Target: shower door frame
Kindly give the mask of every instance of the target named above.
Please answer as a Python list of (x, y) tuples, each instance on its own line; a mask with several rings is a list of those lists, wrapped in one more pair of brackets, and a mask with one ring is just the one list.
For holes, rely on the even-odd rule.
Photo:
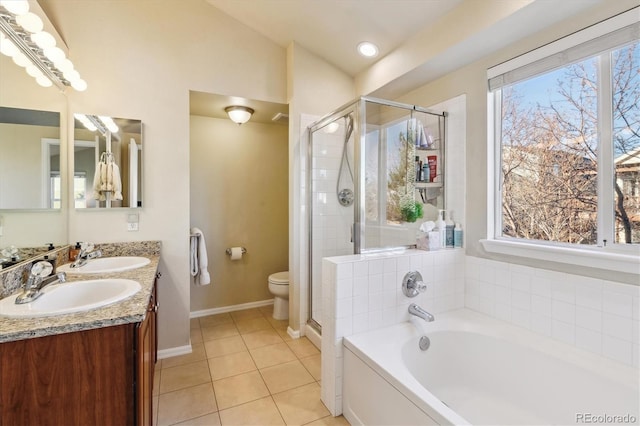
[[(365, 201), (365, 194), (363, 186), (365, 179), (365, 154), (364, 149), (366, 137), (366, 124), (362, 126), (361, 118), (366, 117), (366, 102), (423, 113), (440, 117), (445, 121), (439, 124), (440, 133), (442, 173), (444, 177), (446, 152), (445, 134), (447, 113), (434, 111), (419, 106), (371, 97), (364, 96), (345, 104), (328, 114), (322, 117), (307, 127), (308, 142), (306, 160), (306, 197), (308, 236), (308, 254), (307, 258), (308, 266), (307, 276), (308, 284), (308, 313), (307, 324), (321, 334), (322, 325), (313, 318), (313, 263), (312, 259), (313, 251), (313, 239), (312, 178), (313, 142), (313, 133), (319, 130), (332, 122), (354, 112), (354, 171), (354, 218), (352, 227), (353, 245), (353, 254), (358, 254), (410, 248), (413, 245), (406, 245), (362, 250), (362, 243), (365, 239), (365, 213), (364, 209)], [(443, 188), (443, 206), (446, 205), (445, 192)]]

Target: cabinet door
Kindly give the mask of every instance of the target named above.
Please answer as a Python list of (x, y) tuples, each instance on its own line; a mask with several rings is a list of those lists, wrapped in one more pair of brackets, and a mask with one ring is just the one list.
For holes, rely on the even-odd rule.
[(152, 426), (152, 396), (153, 374), (153, 360), (152, 343), (153, 339), (152, 332), (152, 316), (149, 312), (144, 321), (138, 325), (137, 336), (137, 358), (136, 397), (137, 405), (136, 409), (137, 425)]

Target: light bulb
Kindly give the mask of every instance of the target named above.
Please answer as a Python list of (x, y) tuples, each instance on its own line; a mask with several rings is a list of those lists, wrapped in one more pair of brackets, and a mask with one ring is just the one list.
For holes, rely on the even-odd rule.
[(22, 52), (18, 51), (16, 51), (12, 58), (14, 63), (19, 66), (22, 67), (26, 67), (32, 63)]
[(43, 22), (35, 13), (28, 12), (28, 13), (16, 16), (16, 22), (21, 26), (27, 31), (31, 33), (36, 33), (42, 31), (44, 26)]
[(46, 57), (54, 63), (59, 62), (65, 58), (66, 56), (62, 50), (58, 47), (53, 46), (45, 49), (43, 49), (43, 52)]
[(80, 79), (80, 75), (78, 71), (72, 68), (71, 70), (63, 71), (63, 74), (64, 78), (71, 82)]
[(39, 75), (41, 76), (36, 77), (36, 82), (43, 87), (51, 87), (53, 84), (50, 79), (43, 75)]
[(35, 33), (31, 35), (31, 40), (39, 47), (43, 50), (47, 48), (53, 47), (56, 45), (56, 41), (54, 37), (49, 33), (45, 31), (41, 31)]
[(14, 43), (10, 40), (6, 38), (0, 40), (0, 53), (1, 53), (7, 56), (12, 57), (18, 50)]
[(372, 57), (377, 56), (378, 52), (378, 50), (377, 46), (370, 42), (361, 42), (358, 46), (357, 48), (359, 53), (363, 56), (368, 57)]
[(71, 86), (76, 90), (81, 92), (86, 90), (88, 86), (86, 82), (85, 81), (81, 79), (78, 79), (71, 82)]
[(4, 7), (6, 10), (15, 15), (22, 15), (28, 13), (29, 9), (29, 5), (27, 0), (0, 0), (0, 6)]
[(41, 75), (43, 75), (41, 71), (33, 64), (31, 64), (26, 67), (26, 71), (30, 76), (35, 78)]
[(72, 62), (68, 59), (63, 59), (65, 60), (59, 61), (60, 62), (54, 64), (58, 69), (64, 73), (68, 73), (74, 70), (74, 67)]

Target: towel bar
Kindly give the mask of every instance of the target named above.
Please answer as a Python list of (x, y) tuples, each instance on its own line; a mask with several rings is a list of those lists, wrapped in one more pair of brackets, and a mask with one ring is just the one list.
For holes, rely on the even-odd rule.
[[(232, 251), (231, 253), (231, 248), (227, 248), (225, 251), (227, 255), (231, 255)], [(241, 248), (242, 254), (246, 254), (247, 252), (246, 248), (242, 247)]]

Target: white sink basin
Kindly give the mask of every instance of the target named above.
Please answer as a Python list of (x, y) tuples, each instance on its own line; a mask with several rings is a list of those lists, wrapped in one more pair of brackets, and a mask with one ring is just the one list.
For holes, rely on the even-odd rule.
[(139, 268), (144, 266), (150, 263), (150, 259), (145, 257), (129, 256), (117, 256), (113, 257), (102, 257), (88, 260), (86, 264), (77, 268), (71, 268), (72, 263), (67, 264), (60, 266), (56, 271), (61, 272), (80, 274), (89, 274), (102, 273), (119, 272)]
[(90, 280), (78, 281), (61, 284), (55, 284), (45, 287), (41, 296), (33, 302), (24, 304), (15, 304), (16, 295), (0, 300), (0, 316), (15, 318), (53, 316), (63, 314), (85, 311), (108, 305), (125, 299), (137, 293), (141, 288), (138, 282), (127, 279), (100, 279), (98, 280)]

